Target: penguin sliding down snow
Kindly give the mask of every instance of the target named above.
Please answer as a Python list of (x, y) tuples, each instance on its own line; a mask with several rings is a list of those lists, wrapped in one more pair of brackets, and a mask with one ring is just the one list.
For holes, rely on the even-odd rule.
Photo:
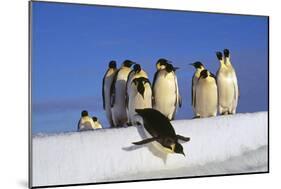
[(151, 135), (151, 138), (148, 138), (138, 142), (133, 142), (133, 144), (138, 145), (140, 145), (155, 141), (161, 144), (162, 147), (165, 152), (184, 154), (185, 156), (182, 145), (177, 141), (180, 140), (186, 142), (190, 140), (190, 138), (179, 135), (176, 134), (175, 131), (168, 118), (160, 112), (154, 109), (148, 108), (144, 109), (137, 109), (135, 110), (142, 119), (142, 124), (147, 132)]
[(191, 64), (190, 65), (194, 66), (196, 70), (193, 76), (192, 81), (191, 93), (192, 105), (193, 110), (194, 114), (196, 114), (195, 111), (195, 100), (196, 88), (198, 80), (200, 76), (201, 71), (205, 69), (204, 65), (200, 62), (196, 61), (198, 62), (195, 62)]
[(125, 100), (126, 92), (126, 85), (127, 81), (129, 72), (130, 74), (131, 69), (130, 67), (135, 63), (129, 60), (125, 60), (123, 63), (121, 68), (116, 73), (111, 86), (111, 108), (113, 124), (115, 126), (123, 126), (127, 121), (127, 116)]
[(141, 77), (133, 79), (129, 87), (128, 88), (128, 98), (127, 105), (128, 119), (129, 125), (136, 124), (137, 122), (135, 115), (136, 115), (135, 109), (152, 108), (152, 94), (151, 85), (148, 79), (144, 77)]
[(177, 79), (175, 71), (178, 69), (171, 64), (167, 63), (164, 69), (160, 69), (155, 73), (152, 87), (153, 93), (153, 108), (159, 111), (171, 120), (173, 120), (174, 119), (177, 108), (177, 106), (181, 107), (181, 98), (179, 92)]
[(113, 79), (117, 71), (116, 65), (116, 61), (110, 61), (108, 67), (108, 68), (103, 78), (102, 92), (103, 100), (103, 108), (106, 112), (107, 119), (111, 127), (113, 127), (114, 126), (112, 118), (111, 108), (110, 101), (111, 96), (110, 95), (111, 86), (113, 82)]
[(218, 94), (216, 80), (214, 75), (207, 70), (206, 69), (202, 71), (201, 70), (200, 76), (198, 80), (195, 92), (195, 111), (196, 117), (207, 117), (216, 116), (217, 114)]
[(224, 49), (223, 54), (224, 52), (224, 57), (223, 57), (221, 52), (217, 52), (216, 54), (218, 59), (220, 63), (220, 67), (217, 72), (218, 97), (218, 105), (219, 113), (224, 115), (227, 114), (235, 114), (238, 103), (238, 99), (239, 93), (238, 83), (235, 71), (231, 63), (230, 58), (230, 53), (228, 49)]
[(78, 123), (78, 129), (76, 130), (81, 131), (92, 130), (94, 129), (94, 125), (95, 125), (92, 118), (89, 116), (87, 111), (85, 110), (84, 109), (81, 113), (81, 117)]

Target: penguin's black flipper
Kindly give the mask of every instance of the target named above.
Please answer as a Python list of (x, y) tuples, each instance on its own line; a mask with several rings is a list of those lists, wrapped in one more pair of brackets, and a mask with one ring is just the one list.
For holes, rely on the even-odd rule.
[(177, 139), (187, 142), (190, 141), (190, 137), (185, 137), (180, 135), (176, 135), (177, 137)]
[(158, 139), (155, 137), (153, 138), (151, 138), (145, 139), (141, 141), (137, 142), (134, 142), (131, 144), (140, 145), (152, 142)]

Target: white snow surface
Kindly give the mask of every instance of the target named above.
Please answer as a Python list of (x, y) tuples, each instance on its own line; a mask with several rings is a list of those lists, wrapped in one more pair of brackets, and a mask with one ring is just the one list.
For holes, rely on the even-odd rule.
[(179, 154), (167, 154), (157, 150), (152, 143), (140, 146), (136, 146), (131, 143), (144, 139), (144, 135), (143, 126), (133, 126), (124, 128), (104, 129), (82, 132), (66, 133), (47, 135), (39, 135), (33, 136), (33, 152), (32, 156), (33, 160), (32, 170), (33, 178), (33, 186), (104, 182), (115, 181), (179, 177), (209, 175), (242, 173), (255, 172), (264, 172), (268, 171), (267, 163), (268, 161), (267, 146), (268, 138), (268, 121), (267, 112), (259, 112), (255, 113), (249, 113), (190, 120), (178, 120), (172, 122), (177, 134), (190, 137), (190, 142), (182, 143), (186, 157)]

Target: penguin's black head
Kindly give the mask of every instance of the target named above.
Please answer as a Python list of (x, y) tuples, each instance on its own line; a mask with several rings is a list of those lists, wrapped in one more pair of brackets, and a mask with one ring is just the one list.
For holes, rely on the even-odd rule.
[(130, 60), (126, 60), (123, 62), (123, 66), (131, 68), (130, 67), (134, 64), (136, 64)]
[(180, 143), (176, 142), (175, 145), (174, 152), (180, 154), (184, 155), (185, 156), (182, 145)]
[(116, 65), (116, 61), (112, 60), (111, 62), (110, 60), (108, 67), (111, 68), (116, 68), (117, 66)]
[(204, 66), (201, 62), (198, 61), (196, 62), (189, 64), (193, 66), (197, 69), (204, 68)]
[(140, 72), (141, 71), (141, 67), (140, 64), (135, 64), (133, 68), (133, 69), (135, 72), (136, 73)]
[(88, 111), (84, 110), (81, 112), (81, 117), (85, 117), (88, 116)]
[(203, 77), (204, 78), (208, 77), (208, 70), (204, 69), (204, 70), (200, 72), (200, 77), (199, 78)]
[(228, 49), (224, 49), (224, 51), (223, 52), (225, 57), (228, 58), (230, 54), (229, 50)]
[(222, 58), (222, 53), (220, 52), (216, 52), (216, 55), (219, 61), (220, 60), (221, 62)]
[(98, 117), (93, 116), (92, 119), (95, 123), (98, 119), (96, 118)]
[(175, 71), (180, 68), (176, 67), (175, 67), (171, 64), (167, 63), (166, 68), (165, 68), (168, 73), (172, 72), (172, 71), (176, 72)]
[(162, 68), (160, 67), (165, 68), (169, 61), (167, 59), (161, 58), (157, 61), (156, 65), (157, 69), (161, 69)]

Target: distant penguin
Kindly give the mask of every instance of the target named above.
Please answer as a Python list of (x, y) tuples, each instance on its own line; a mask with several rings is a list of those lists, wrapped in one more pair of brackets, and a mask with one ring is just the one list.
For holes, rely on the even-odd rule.
[(102, 127), (97, 117), (93, 116), (92, 119), (94, 123), (94, 129), (101, 129)]
[(108, 67), (108, 68), (103, 78), (102, 90), (103, 102), (103, 108), (106, 112), (107, 119), (111, 127), (113, 127), (114, 126), (112, 118), (111, 108), (110, 101), (111, 96), (110, 95), (111, 86), (113, 82), (114, 77), (117, 71), (116, 65), (116, 61), (110, 61)]
[(192, 81), (191, 93), (191, 97), (192, 101), (191, 101), (194, 114), (195, 114), (195, 100), (196, 88), (198, 80), (200, 76), (201, 71), (205, 69), (204, 65), (200, 62), (196, 61), (198, 62), (195, 62), (191, 64), (190, 65), (194, 66), (196, 70), (193, 76)]
[(217, 76), (218, 94), (219, 98), (218, 99), (218, 104), (219, 113), (224, 115), (229, 114), (235, 114), (238, 103), (238, 99), (239, 93), (238, 83), (236, 75), (235, 70), (232, 65), (230, 59), (230, 53), (228, 49), (224, 49), (223, 54), (224, 52), (224, 57), (223, 57), (221, 52), (217, 52), (217, 57), (220, 63), (220, 67), (217, 72)]
[(156, 72), (154, 78), (152, 86), (153, 94), (153, 108), (159, 111), (171, 120), (175, 118), (176, 111), (178, 106), (181, 107), (181, 99), (178, 86), (177, 77), (175, 71), (179, 68), (173, 66), (172, 64), (167, 63), (164, 69), (161, 69)]
[(162, 58), (160, 58), (156, 63), (156, 69), (158, 70), (165, 69), (165, 68), (168, 63), (172, 63), (166, 59)]
[(131, 66), (135, 63), (130, 60), (125, 60), (122, 65), (120, 69), (118, 69), (118, 70), (114, 77), (113, 82), (111, 86), (111, 108), (113, 124), (115, 126), (123, 126), (127, 121), (126, 102), (126, 85), (128, 77), (128, 75), (131, 70)]
[(89, 116), (87, 111), (85, 110), (84, 109), (81, 113), (81, 117), (78, 123), (78, 131), (80, 131), (93, 130), (94, 128), (94, 123), (91, 117)]
[(175, 131), (168, 118), (160, 112), (154, 109), (148, 108), (146, 109), (137, 109), (135, 110), (142, 119), (141, 123), (144, 127), (146, 131), (150, 136), (148, 136), (152, 138), (148, 138), (138, 142), (133, 142), (133, 144), (138, 145), (140, 145), (155, 141), (161, 144), (163, 150), (161, 151), (172, 153), (176, 153), (185, 155), (182, 145), (178, 142), (178, 140), (182, 140), (182, 141), (186, 142), (190, 140), (190, 138), (179, 135), (176, 134)]
[(136, 124), (137, 120), (136, 122), (135, 116), (136, 114), (135, 109), (141, 109), (148, 108), (152, 108), (152, 92), (151, 85), (148, 79), (144, 77), (141, 77), (133, 79), (129, 87), (128, 88), (128, 103), (127, 101), (128, 119), (129, 125)]
[(217, 115), (218, 95), (216, 80), (215, 76), (207, 70), (206, 69), (202, 71), (201, 70), (200, 76), (197, 83), (195, 97), (195, 109), (196, 117), (200, 117), (200, 118), (216, 116)]

